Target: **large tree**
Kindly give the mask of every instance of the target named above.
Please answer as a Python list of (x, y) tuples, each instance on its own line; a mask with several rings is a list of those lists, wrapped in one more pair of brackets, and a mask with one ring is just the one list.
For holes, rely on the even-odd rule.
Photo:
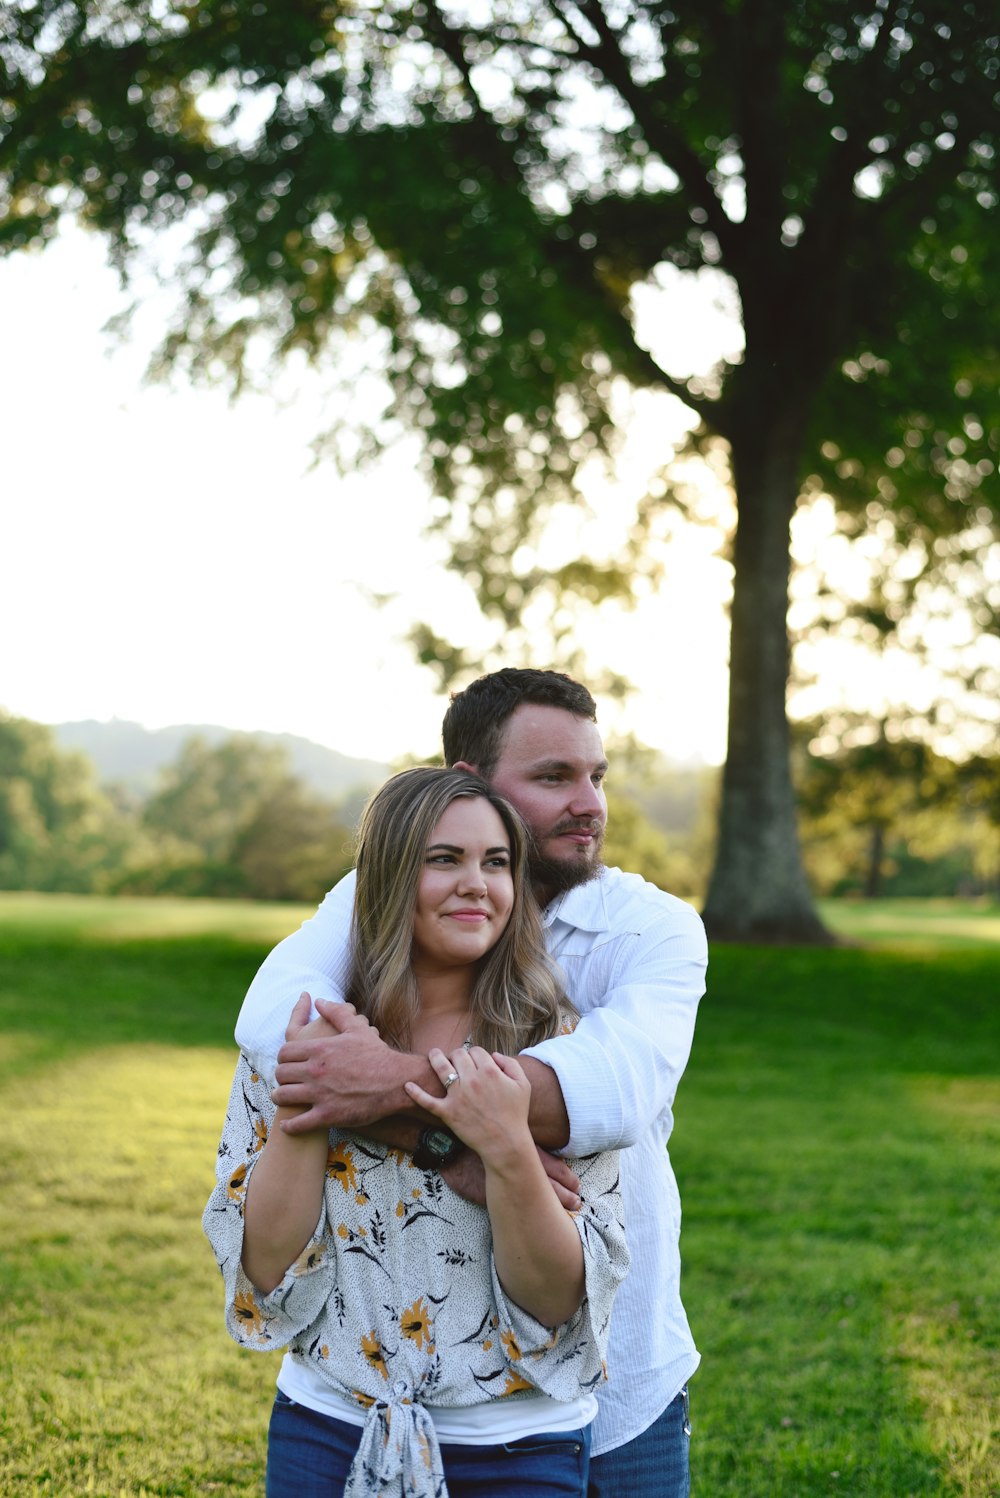
[[(714, 934), (766, 939), (822, 937), (798, 854), (785, 708), (790, 519), (802, 493), (822, 486), (847, 506), (884, 505), (930, 536), (993, 521), (983, 486), (996, 477), (1000, 319), (988, 272), (995, 236), (998, 37), (995, 5), (979, 0), (883, 1), (852, 9), (838, 0), (494, 0), (349, 3), (212, 0), (38, 0), (18, 6), (5, 22), (1, 160), (12, 194), (0, 235), (7, 249), (44, 241), (66, 208), (107, 233), (124, 268), (157, 230), (186, 219), (192, 235), (175, 268), (185, 299), (163, 349), (166, 364), (242, 378), (262, 351), (321, 353), (342, 328), (379, 327), (395, 417), (424, 433), (427, 465), (444, 497), (455, 562), (475, 584), (484, 607), (515, 621), (534, 592), (554, 585), (533, 566), (530, 545), (548, 509), (577, 500), (580, 469), (613, 440), (621, 386), (675, 394), (697, 418), (694, 444), (725, 443), (736, 497), (729, 740), (716, 861), (705, 913)], [(666, 268), (725, 271), (738, 291), (746, 352), (705, 379), (671, 378), (637, 333), (636, 288), (656, 285)], [(562, 569), (554, 584), (594, 599), (644, 560), (640, 526), (619, 566), (580, 561)]]

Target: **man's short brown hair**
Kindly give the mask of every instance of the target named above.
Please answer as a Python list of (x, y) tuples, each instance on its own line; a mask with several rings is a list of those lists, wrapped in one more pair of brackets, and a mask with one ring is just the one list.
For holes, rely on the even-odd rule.
[(451, 766), (460, 761), (475, 767), (480, 776), (489, 779), (499, 759), (506, 722), (521, 704), (553, 706), (596, 722), (596, 703), (586, 688), (563, 673), (525, 668), (505, 668), (480, 677), (461, 692), (453, 695), (442, 725), (443, 747), (446, 764)]

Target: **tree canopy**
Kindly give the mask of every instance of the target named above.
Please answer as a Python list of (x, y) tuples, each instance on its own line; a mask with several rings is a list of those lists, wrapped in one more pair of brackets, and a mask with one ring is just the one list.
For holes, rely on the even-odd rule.
[[(581, 475), (598, 453), (615, 453), (623, 391), (646, 389), (681, 399), (696, 419), (693, 447), (724, 443), (736, 497), (729, 742), (707, 919), (715, 934), (754, 938), (821, 937), (798, 854), (786, 714), (789, 521), (801, 496), (828, 491), (847, 514), (886, 514), (928, 543), (992, 525), (1000, 419), (1000, 320), (989, 276), (997, 201), (996, 129), (1000, 44), (995, 7), (980, 0), (887, 0), (850, 10), (834, 0), (542, 0), (273, 3), (43, 0), (15, 7), (0, 38), (6, 80), (0, 110), (0, 166), (11, 193), (0, 248), (44, 243), (67, 210), (106, 234), (122, 268), (138, 263), (154, 234), (185, 226), (172, 273), (183, 294), (162, 350), (163, 365), (239, 381), (296, 350), (321, 359), (344, 333), (374, 330), (392, 401), (371, 440), (401, 426), (419, 430), (454, 558), (486, 608), (512, 626), (539, 592), (594, 600), (648, 569), (644, 529), (669, 489), (654, 472), (617, 557), (572, 559), (552, 576), (539, 567), (533, 545), (553, 508), (579, 503)], [(651, 353), (637, 310), (639, 289), (658, 287), (668, 271), (726, 273), (737, 293), (746, 349), (704, 377), (682, 379)], [(426, 635), (424, 651), (457, 671), (468, 665), (460, 649)]]

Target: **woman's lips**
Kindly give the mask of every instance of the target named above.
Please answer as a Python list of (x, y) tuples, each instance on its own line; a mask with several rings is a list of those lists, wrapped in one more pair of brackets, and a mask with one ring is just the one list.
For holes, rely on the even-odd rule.
[(476, 923), (484, 921), (488, 918), (486, 911), (478, 909), (465, 909), (448, 912), (448, 917), (464, 923)]

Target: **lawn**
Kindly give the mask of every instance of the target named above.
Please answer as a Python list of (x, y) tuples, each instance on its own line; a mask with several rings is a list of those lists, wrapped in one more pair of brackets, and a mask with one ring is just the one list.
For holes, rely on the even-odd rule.
[[(1000, 912), (968, 906), (894, 902), (884, 907), (828, 906), (826, 919), (858, 944), (824, 951), (720, 947), (714, 954), (691, 1065), (679, 1096), (673, 1153), (685, 1205), (684, 1298), (705, 1361), (692, 1385), (695, 1498), (797, 1498), (836, 1493), (861, 1498), (980, 1498), (1000, 1494), (1000, 1191)], [(220, 1284), (200, 1227), (233, 1060), (231, 1022), (259, 957), (304, 911), (224, 902), (120, 901), (13, 895), (0, 897), (0, 1081), (5, 1103), (0, 1274), (7, 1306), (0, 1350), (0, 1494), (239, 1495), (261, 1491), (266, 1417), (276, 1361), (238, 1351), (222, 1330)]]

